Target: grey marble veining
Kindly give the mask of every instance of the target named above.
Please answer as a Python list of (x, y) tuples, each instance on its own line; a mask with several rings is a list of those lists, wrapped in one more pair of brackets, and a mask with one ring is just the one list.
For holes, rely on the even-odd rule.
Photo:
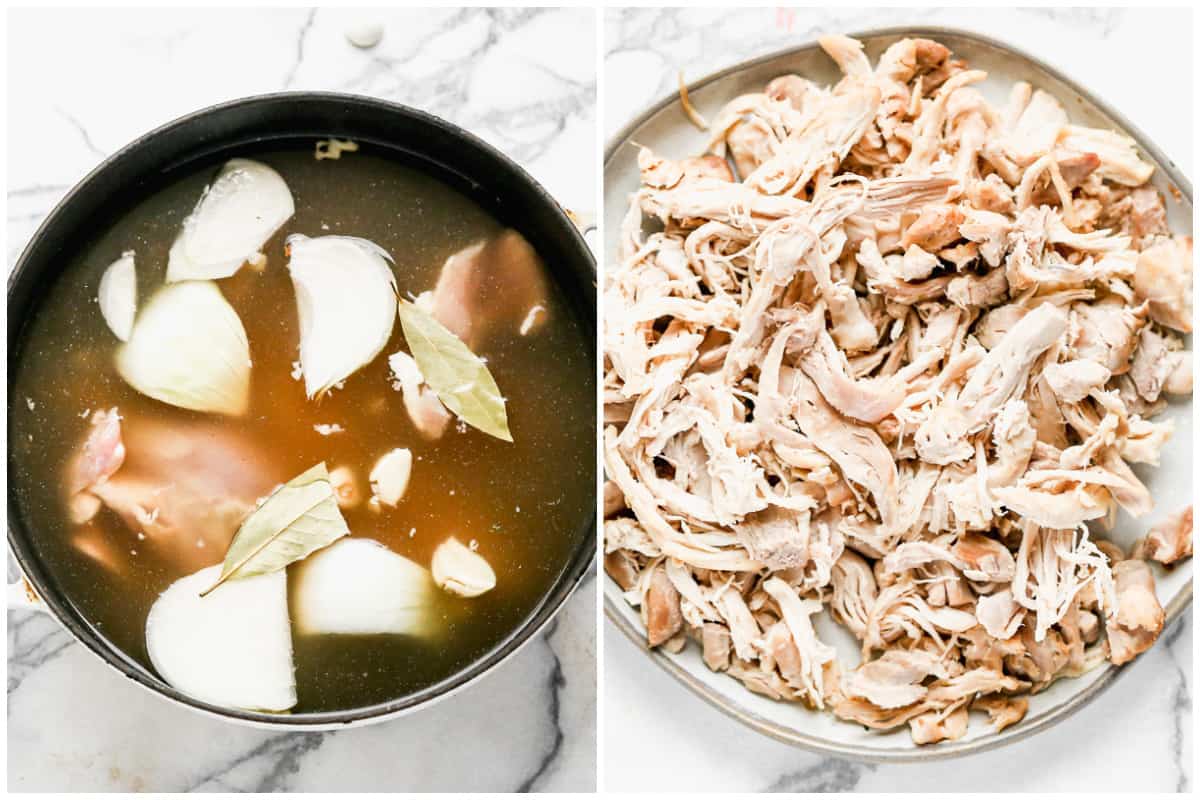
[[(605, 749), (604, 782), (610, 790), (835, 792), (1102, 791), (1190, 791), (1192, 787), (1192, 616), (1190, 612), (1164, 633), (1155, 647), (1136, 661), (1101, 697), (1049, 731), (995, 751), (952, 760), (909, 765), (874, 765), (821, 756), (760, 736), (714, 710), (653, 665), (611, 625), (605, 625)], [(679, 72), (689, 81), (750, 58), (812, 41), (818, 34), (907, 25), (961, 27), (1013, 42), (1074, 77), (1130, 118), (1189, 176), (1193, 171), (1193, 133), (1189, 118), (1145, 88), (1147, 80), (1168, 73), (1180, 98), (1194, 95), (1191, 73), (1178, 68), (1180, 55), (1191, 50), (1189, 12), (1091, 8), (987, 9), (810, 9), (621, 8), (604, 12), (604, 124), (606, 140), (648, 105), (676, 92)]]
[[(591, 10), (534, 9), (382, 10), (360, 12), (385, 23), (384, 40), (371, 51), (352, 48), (342, 35), (351, 12), (303, 9), (195, 10), (71, 10), (72, 26), (59, 25), (62, 11), (19, 11), (9, 15), (9, 64), (24, 75), (9, 85), (8, 253), (9, 268), (44, 216), (85, 172), (136, 136), (187, 112), (235, 97), (289, 89), (339, 90), (372, 95), (428, 110), (467, 128), (515, 158), (566, 206), (587, 212), (595, 205), (595, 17)], [(111, 671), (79, 645), (48, 616), (22, 611), (8, 613), (8, 786), (10, 790), (173, 791), (589, 791), (595, 786), (595, 580), (589, 575), (552, 623), (509, 661), (455, 696), (407, 717), (374, 726), (330, 733), (283, 733), (238, 727), (178, 709)]]

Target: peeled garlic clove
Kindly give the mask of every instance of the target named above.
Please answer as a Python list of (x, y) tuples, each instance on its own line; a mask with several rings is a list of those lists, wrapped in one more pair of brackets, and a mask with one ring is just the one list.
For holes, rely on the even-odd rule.
[(420, 565), (391, 551), (375, 540), (350, 538), (341, 540), (307, 558), (297, 569), (294, 602), (296, 631), (301, 634), (393, 634), (426, 635), (436, 632), (436, 624), (431, 612), (434, 588), (428, 572)]
[(397, 505), (406, 493), (411, 474), (413, 458), (410, 450), (397, 447), (379, 459), (372, 469), (369, 478), (373, 495), (382, 503), (391, 506)]
[(288, 237), (289, 262), (288, 266), (296, 293), (300, 326), (300, 360), (307, 396), (312, 397), (329, 389), (375, 358), (383, 349), (391, 335), (397, 308), (395, 282), (386, 251), (366, 239), (338, 236), (311, 238), (299, 234)]
[(168, 282), (203, 279), (217, 279), (231, 276), (247, 262), (257, 263), (260, 249), (294, 213), (294, 199), (283, 178), (267, 165), (249, 159), (232, 159), (223, 166), (213, 183), (206, 188), (195, 208), (185, 221), (182, 230), (171, 247), (166, 278)]
[(123, 252), (120, 258), (107, 267), (101, 278), (98, 291), (98, 301), (102, 316), (116, 337), (122, 341), (128, 341), (131, 333), (136, 313), (137, 297), (137, 286), (134, 250)]
[(339, 507), (344, 508), (352, 508), (358, 506), (363, 499), (359, 484), (354, 472), (349, 467), (339, 466), (329, 471), (329, 479)]
[(494, 588), (496, 583), (496, 575), (486, 560), (476, 552), (461, 543), (453, 536), (437, 547), (432, 560), (432, 572), (434, 580), (438, 586), (447, 591), (465, 597), (476, 597)]
[(165, 285), (153, 295), (136, 318), (129, 340), (117, 349), (116, 366), (119, 374), (139, 392), (168, 404), (197, 411), (239, 415), (246, 411), (249, 401), (250, 359), (248, 341), (239, 317), (214, 283), (207, 281), (188, 281)]
[(213, 584), (222, 570), (217, 564), (174, 582), (153, 604), (146, 622), (146, 645), (152, 665), (167, 683), (194, 698), (217, 705), (250, 710), (285, 711), (297, 703), (285, 570), (224, 583), (202, 599), (199, 593)]
[(374, 47), (381, 41), (383, 34), (383, 26), (379, 23), (363, 21), (356, 21), (347, 26), (345, 30), (345, 35), (348, 41), (356, 47), (366, 49)]

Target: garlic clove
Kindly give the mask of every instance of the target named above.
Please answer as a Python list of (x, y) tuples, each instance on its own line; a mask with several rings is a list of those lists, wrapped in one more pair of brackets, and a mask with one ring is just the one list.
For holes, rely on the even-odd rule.
[(128, 341), (131, 334), (136, 313), (137, 299), (137, 284), (134, 251), (129, 250), (107, 267), (101, 278), (98, 291), (98, 300), (101, 313), (105, 321), (116, 337), (122, 341)]
[(373, 495), (380, 502), (389, 506), (396, 506), (406, 493), (411, 475), (413, 461), (411, 451), (404, 448), (396, 448), (379, 459), (371, 470), (369, 477)]
[(496, 584), (496, 576), (490, 565), (483, 557), (460, 542), (452, 536), (437, 547), (432, 560), (432, 572), (435, 583), (444, 590), (463, 597), (476, 597), (494, 588)]
[(357, 477), (349, 467), (339, 466), (329, 471), (329, 479), (339, 506), (344, 509), (357, 507), (363, 499)]
[(205, 190), (193, 211), (185, 220), (181, 231), (170, 249), (166, 280), (170, 282), (204, 279), (219, 279), (233, 275), (246, 263), (266, 265), (259, 250), (295, 212), (294, 199), (284, 179), (268, 165), (246, 159), (232, 159), (224, 165), (214, 181)]
[(362, 20), (356, 20), (345, 27), (345, 36), (350, 43), (359, 49), (369, 49), (375, 47), (382, 39), (384, 30), (383, 25), (377, 22)]

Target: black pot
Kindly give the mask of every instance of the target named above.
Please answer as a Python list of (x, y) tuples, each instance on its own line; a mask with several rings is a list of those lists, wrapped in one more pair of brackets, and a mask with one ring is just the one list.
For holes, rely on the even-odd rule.
[[(12, 408), (15, 370), (23, 353), (23, 331), (71, 255), (93, 235), (95, 224), (116, 209), (125, 208), (199, 163), (221, 160), (264, 143), (337, 137), (356, 140), (415, 165), (473, 199), (501, 222), (520, 231), (537, 250), (588, 336), (589, 357), (595, 359), (596, 301), (594, 258), (575, 225), (547, 192), (514, 162), (470, 133), (422, 111), (372, 98), (332, 93), (289, 92), (242, 99), (204, 109), (144, 135), (103, 162), (68, 193), (37, 230), (10, 275), (8, 289), (8, 400)], [(36, 534), (36, 523), (21, 516), (11, 487), (8, 492), (8, 537), (10, 549), (39, 601), (86, 647), (123, 675), (156, 693), (198, 711), (252, 725), (313, 730), (377, 721), (398, 715), (447, 696), (496, 666), (535, 634), (563, 604), (594, 560), (595, 518), (583, 522), (579, 544), (555, 584), (520, 627), (469, 666), (437, 684), (388, 703), (343, 711), (275, 715), (230, 709), (201, 702), (174, 689), (101, 638), (66, 599), (28, 540)]]

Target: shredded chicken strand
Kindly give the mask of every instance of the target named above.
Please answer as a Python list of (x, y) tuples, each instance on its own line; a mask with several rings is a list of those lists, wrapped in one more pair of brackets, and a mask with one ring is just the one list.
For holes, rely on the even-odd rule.
[[(707, 665), (776, 700), (801, 703), (880, 731), (907, 725), (918, 745), (963, 737), (970, 709), (986, 711), (997, 730), (1021, 722), (1031, 693), (1104, 662), (1125, 663), (1152, 645), (1165, 621), (1154, 587), (1155, 570), (1191, 556), (1191, 509), (1168, 509), (1128, 556), (1102, 534), (1120, 508), (1138, 518), (1153, 509), (1152, 497), (1128, 464), (1155, 464), (1174, 427), (1155, 418), (1172, 398), (1191, 394), (1192, 239), (1170, 233), (1163, 197), (1148, 182), (1154, 170), (1126, 135), (1073, 124), (1058, 98), (1020, 82), (1003, 108), (993, 108), (974, 85), (987, 78), (929, 39), (903, 38), (872, 64), (853, 38), (825, 35), (819, 42), (844, 75), (830, 88), (791, 74), (732, 101), (713, 118), (705, 154), (674, 160), (641, 148), (641, 182), (620, 229), (621, 246), (604, 283), (605, 568), (643, 615), (650, 646), (676, 650), (694, 639)], [(861, 663), (851, 668), (816, 633), (825, 610), (859, 642)]]

